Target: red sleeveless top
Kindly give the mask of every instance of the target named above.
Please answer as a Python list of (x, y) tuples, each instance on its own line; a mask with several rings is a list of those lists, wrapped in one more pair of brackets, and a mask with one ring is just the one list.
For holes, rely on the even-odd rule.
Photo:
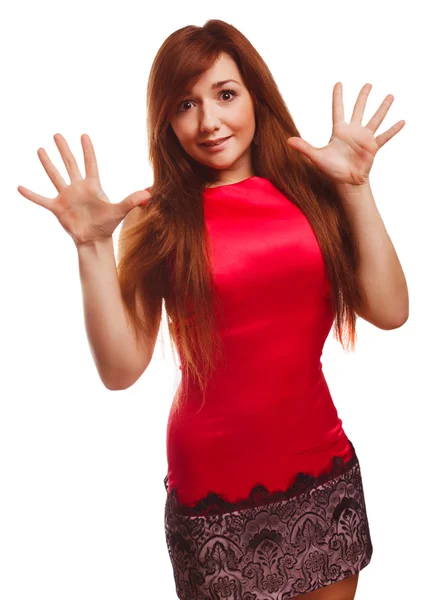
[(225, 323), (219, 328), (226, 360), (213, 373), (202, 409), (202, 394), (193, 380), (183, 391), (186, 401), (178, 414), (170, 413), (167, 426), (166, 444), (168, 465), (167, 482), (169, 490), (175, 489), (179, 503), (192, 506), (212, 492), (233, 503), (247, 498), (254, 487), (261, 484), (270, 491), (287, 490), (300, 472), (318, 476), (331, 470), (334, 455), (346, 462), (352, 458), (354, 451), (343, 429), (322, 371), (321, 353), (334, 318), (330, 305), (330, 289), (321, 252), (314, 233), (304, 214), (266, 178), (252, 176), (242, 181), (204, 190), (204, 207), (205, 223), (210, 237), (215, 286)]

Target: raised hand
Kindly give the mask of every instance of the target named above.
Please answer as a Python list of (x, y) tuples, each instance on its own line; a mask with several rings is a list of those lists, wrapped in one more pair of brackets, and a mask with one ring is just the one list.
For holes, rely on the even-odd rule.
[(94, 149), (90, 137), (84, 133), (81, 137), (86, 175), (83, 179), (76, 161), (64, 137), (60, 134), (55, 134), (54, 139), (67, 170), (71, 184), (67, 184), (51, 161), (43, 148), (39, 148), (37, 153), (45, 170), (58, 192), (58, 197), (51, 199), (40, 195), (22, 186), (18, 186), (19, 193), (26, 198), (50, 211), (56, 216), (60, 223), (72, 238), (77, 246), (111, 237), (115, 229), (130, 211), (137, 206), (146, 203), (150, 197), (150, 191), (144, 190), (134, 192), (119, 203), (111, 203), (101, 187)]
[(364, 127), (361, 123), (368, 95), (373, 85), (365, 84), (361, 90), (354, 107), (351, 122), (347, 123), (344, 119), (344, 110), (342, 96), (342, 82), (337, 82), (334, 87), (332, 112), (333, 116), (333, 131), (327, 146), (320, 148), (316, 148), (299, 137), (291, 137), (287, 139), (288, 145), (303, 153), (322, 171), (337, 184), (363, 185), (368, 182), (369, 174), (377, 151), (406, 125), (404, 120), (399, 121), (386, 131), (375, 138), (374, 134), (384, 119), (394, 99), (390, 94), (386, 97), (374, 115)]

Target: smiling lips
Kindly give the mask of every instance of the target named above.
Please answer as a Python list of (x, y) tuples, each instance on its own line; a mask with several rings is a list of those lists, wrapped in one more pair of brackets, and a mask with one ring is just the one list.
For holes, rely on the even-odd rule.
[(211, 146), (218, 145), (230, 137), (232, 136), (228, 136), (223, 138), (219, 138), (216, 140), (212, 140), (205, 142), (204, 142), (200, 145)]

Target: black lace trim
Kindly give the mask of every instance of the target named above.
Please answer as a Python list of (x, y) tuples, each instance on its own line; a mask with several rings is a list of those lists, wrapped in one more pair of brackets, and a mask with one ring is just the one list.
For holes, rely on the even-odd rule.
[(191, 506), (180, 504), (177, 497), (177, 491), (173, 487), (169, 492), (168, 475), (164, 479), (164, 484), (168, 495), (166, 503), (166, 511), (189, 516), (214, 515), (258, 507), (274, 502), (280, 502), (300, 495), (347, 472), (358, 464), (358, 459), (353, 443), (349, 440), (354, 455), (346, 463), (340, 456), (333, 456), (332, 466), (330, 470), (316, 477), (306, 473), (300, 472), (296, 475), (292, 484), (288, 489), (284, 490), (269, 491), (263, 484), (254, 485), (247, 498), (241, 499), (235, 502), (231, 502), (214, 492), (210, 492), (195, 504)]

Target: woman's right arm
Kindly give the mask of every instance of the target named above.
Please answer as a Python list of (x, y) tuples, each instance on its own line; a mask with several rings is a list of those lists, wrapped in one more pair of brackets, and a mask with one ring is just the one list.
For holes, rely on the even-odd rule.
[[(84, 154), (85, 178), (81, 174), (75, 158), (62, 134), (55, 134), (54, 139), (68, 172), (70, 183), (66, 182), (54, 165), (43, 148), (38, 148), (39, 159), (58, 192), (57, 198), (48, 198), (19, 185), (17, 189), (21, 195), (52, 212), (75, 242), (78, 253), (83, 299), (85, 324), (91, 351), (102, 382), (110, 390), (120, 390), (129, 387), (140, 377), (150, 362), (156, 342), (157, 332), (148, 340), (145, 335), (142, 343), (138, 343), (126, 313), (120, 289), (114, 253), (112, 233), (121, 222), (127, 223), (140, 216), (140, 205), (146, 203), (151, 196), (148, 189), (135, 192), (118, 203), (111, 203), (102, 189), (93, 145), (88, 135), (82, 134), (81, 141)], [(140, 301), (137, 295), (136, 309), (140, 318), (142, 310)], [(157, 327), (153, 327), (152, 331), (158, 330), (160, 320), (157, 315)]]
[(119, 284), (112, 237), (102, 240), (80, 245), (78, 251), (79, 269), (83, 299), (84, 321), (90, 349), (100, 377), (105, 386), (111, 390), (123, 390), (134, 384), (150, 364), (157, 337), (145, 341), (144, 345), (138, 345), (133, 329), (127, 319)]
[[(148, 189), (135, 192), (120, 202), (112, 204), (101, 187), (95, 152), (89, 136), (84, 134), (80, 137), (84, 154), (85, 179), (81, 173), (75, 158), (63, 136), (57, 132), (54, 138), (70, 178), (68, 185), (50, 159), (44, 148), (39, 148), (37, 152), (41, 163), (58, 192), (57, 198), (48, 198), (19, 185), (17, 189), (21, 195), (53, 213), (75, 243), (78, 253), (84, 308), (84, 319), (91, 351), (102, 382), (109, 390), (122, 390), (132, 385), (142, 374), (150, 363), (155, 345), (157, 334), (139, 344), (126, 313), (120, 289), (113, 247), (113, 232), (119, 224), (138, 218), (142, 210), (140, 205), (146, 203), (151, 196)], [(141, 305), (137, 296), (136, 309), (141, 317)]]

